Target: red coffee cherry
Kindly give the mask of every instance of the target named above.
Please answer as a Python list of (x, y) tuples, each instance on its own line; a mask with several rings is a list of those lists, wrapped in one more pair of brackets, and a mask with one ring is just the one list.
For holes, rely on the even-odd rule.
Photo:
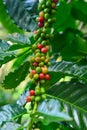
[(44, 79), (45, 77), (46, 76), (42, 73), (40, 73), (39, 76), (40, 79)]
[(31, 97), (29, 96), (26, 97), (26, 102), (31, 102)]
[(45, 77), (46, 80), (50, 80), (50, 75), (48, 74), (46, 74)]
[(38, 23), (39, 22), (43, 23), (44, 22), (44, 18), (43, 17), (39, 17), (38, 19)]
[(38, 25), (39, 29), (40, 28), (44, 26), (44, 23), (43, 22), (39, 22)]
[(39, 32), (36, 30), (35, 29), (34, 34), (37, 34)]
[(57, 0), (53, 0), (54, 3), (57, 3), (59, 1)]
[(35, 66), (38, 66), (38, 64), (39, 63), (35, 62), (34, 61), (33, 66), (37, 67)]
[(48, 51), (46, 47), (43, 47), (41, 50), (41, 52), (46, 53)]
[(38, 44), (38, 49), (42, 49), (43, 47), (43, 45), (42, 44)]
[(30, 92), (29, 90), (30, 96), (34, 96), (35, 95), (35, 91), (34, 90), (30, 90)]
[(36, 74), (36, 70), (31, 70), (31, 74), (33, 75)]

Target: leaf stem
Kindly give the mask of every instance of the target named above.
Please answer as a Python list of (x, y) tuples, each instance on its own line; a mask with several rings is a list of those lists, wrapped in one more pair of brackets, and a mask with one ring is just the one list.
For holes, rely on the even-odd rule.
[[(27, 130), (31, 130), (31, 128), (34, 122), (34, 118), (31, 118), (30, 122), (29, 122)], [(38, 105), (36, 101), (34, 104), (34, 109), (33, 107), (32, 114), (34, 114), (36, 112), (37, 106)]]

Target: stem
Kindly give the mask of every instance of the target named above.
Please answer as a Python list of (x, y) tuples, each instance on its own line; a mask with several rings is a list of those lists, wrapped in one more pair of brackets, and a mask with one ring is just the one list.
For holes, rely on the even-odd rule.
[[(28, 125), (27, 130), (31, 130), (31, 128), (34, 122), (34, 118), (31, 118), (31, 119)], [(33, 114), (36, 112), (37, 106), (38, 105), (37, 102), (35, 102), (34, 107), (32, 111), (32, 115)]]

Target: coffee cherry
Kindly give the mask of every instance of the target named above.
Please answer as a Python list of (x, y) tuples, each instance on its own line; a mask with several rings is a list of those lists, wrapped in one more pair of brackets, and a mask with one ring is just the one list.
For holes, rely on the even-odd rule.
[(50, 11), (49, 8), (45, 8), (44, 11), (44, 13), (48, 13)]
[(59, 1), (57, 0), (53, 0), (54, 3), (57, 3)]
[[(34, 34), (34, 39), (37, 40), (38, 38), (38, 34)], [(38, 26), (39, 26), (39, 25), (38, 24)]]
[(46, 67), (42, 67), (42, 71), (45, 75), (48, 71), (48, 68)]
[(41, 97), (44, 101), (45, 100), (47, 96), (46, 94), (42, 94)]
[(43, 84), (45, 83), (45, 80), (40, 80), (40, 83)]
[(41, 93), (40, 89), (36, 89), (35, 91), (35, 95), (40, 95)]
[(41, 33), (41, 38), (44, 38), (45, 37), (45, 33)]
[(44, 61), (45, 59), (45, 57), (43, 55), (41, 58), (41, 61)]
[(35, 58), (36, 63), (37, 62), (40, 62), (41, 60), (41, 58), (39, 56)]
[(37, 34), (39, 32), (36, 30), (35, 29), (34, 34)]
[(40, 73), (39, 76), (40, 79), (44, 79), (45, 77), (46, 76), (42, 73)]
[(44, 12), (42, 10), (39, 14), (40, 17), (44, 17)]
[(38, 102), (42, 99), (41, 98), (40, 96), (36, 96), (35, 99), (36, 102)]
[(31, 96), (31, 101), (34, 101), (35, 100), (35, 96)]
[(41, 28), (39, 29), (38, 30), (38, 34), (41, 34), (42, 30)]
[(38, 53), (36, 53), (35, 57), (36, 55), (36, 57), (40, 57), (41, 55), (39, 51)]
[(42, 43), (43, 46), (46, 45), (47, 41), (43, 40)]
[(36, 70), (37, 73), (39, 73), (43, 70), (39, 67), (37, 67)]
[(43, 47), (43, 45), (42, 44), (38, 44), (38, 49), (42, 49)]
[(50, 46), (46, 45), (48, 46), (45, 46), (47, 50), (50, 50)]
[(46, 47), (43, 47), (41, 50), (42, 53), (46, 53), (48, 51)]
[(35, 43), (32, 47), (33, 51), (34, 50), (38, 47), (37, 46)]
[(44, 23), (44, 18), (43, 17), (39, 17), (38, 20), (38, 22), (43, 23)]
[(48, 28), (49, 27), (49, 23), (47, 22), (45, 22), (44, 27)]
[(33, 57), (30, 57), (30, 62), (34, 62), (35, 58), (36, 57), (31, 56)]
[(45, 92), (45, 88), (41, 87), (41, 94), (44, 94)]
[(44, 62), (40, 62), (39, 65), (40, 67), (44, 66)]
[(52, 8), (55, 8), (56, 6), (57, 5), (53, 2), (51, 5)]
[(46, 74), (45, 77), (46, 80), (50, 80), (50, 75), (48, 74)]
[(31, 102), (31, 97), (29, 96), (26, 97), (26, 102)]
[(34, 90), (30, 90), (30, 92), (29, 90), (30, 96), (34, 96), (35, 95), (35, 91)]
[(31, 74), (33, 75), (36, 74), (36, 70), (31, 70)]
[(39, 76), (38, 74), (34, 74), (33, 78), (36, 80), (40, 77)]
[(47, 32), (47, 29), (45, 28), (44, 27), (42, 31), (45, 33)]
[(39, 22), (38, 25), (38, 27), (43, 27), (44, 25), (44, 23), (43, 22)]
[(57, 10), (53, 9), (51, 11), (52, 14), (56, 13), (56, 11)]
[(38, 66), (38, 64), (39, 63), (35, 62), (34, 61), (33, 66), (37, 67), (35, 66)]
[(38, 49), (36, 49), (35, 52), (36, 53), (40, 52), (40, 50)]
[(47, 20), (49, 18), (49, 14), (47, 12), (44, 16), (45, 19)]
[(50, 7), (51, 5), (51, 1), (47, 1), (46, 4), (47, 7)]

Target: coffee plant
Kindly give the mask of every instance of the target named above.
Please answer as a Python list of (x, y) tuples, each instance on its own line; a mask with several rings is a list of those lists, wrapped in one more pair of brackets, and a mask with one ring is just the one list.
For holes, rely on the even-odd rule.
[(5, 89), (13, 89), (13, 92), (21, 84), (24, 88), (24, 92), (20, 96), (17, 101), (10, 104), (2, 105), (0, 107), (0, 130), (87, 130), (87, 75), (87, 27), (87, 0), (0, 0), (0, 21), (5, 29), (7, 30), (9, 35), (4, 38), (0, 38), (0, 67), (6, 69), (5, 65), (8, 63), (11, 67), (9, 72), (4, 75), (3, 72), (0, 77), (5, 77), (0, 80), (1, 86)]

